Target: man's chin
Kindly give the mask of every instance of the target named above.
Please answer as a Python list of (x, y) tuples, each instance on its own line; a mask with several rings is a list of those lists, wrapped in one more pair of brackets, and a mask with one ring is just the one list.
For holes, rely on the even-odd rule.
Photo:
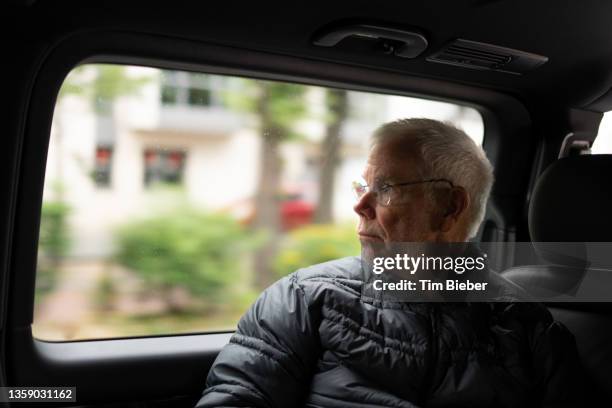
[(361, 251), (362, 259), (366, 260), (374, 258), (381, 250), (384, 246), (384, 240), (380, 238), (375, 236), (363, 235), (359, 234), (359, 238), (361, 245)]

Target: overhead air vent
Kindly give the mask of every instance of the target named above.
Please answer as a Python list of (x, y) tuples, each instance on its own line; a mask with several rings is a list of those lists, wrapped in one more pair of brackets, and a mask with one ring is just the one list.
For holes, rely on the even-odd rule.
[(530, 70), (534, 69), (548, 61), (547, 57), (499, 46), (461, 39), (457, 39), (444, 47), (444, 48), (428, 57), (427, 61), (453, 65), (469, 68), (483, 70), (490, 70), (515, 74), (522, 74)]

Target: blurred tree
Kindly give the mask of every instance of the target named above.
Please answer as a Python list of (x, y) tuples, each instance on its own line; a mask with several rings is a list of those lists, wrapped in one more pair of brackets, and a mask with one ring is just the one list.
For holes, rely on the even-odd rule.
[(326, 92), (326, 98), (327, 120), (325, 136), (321, 146), (319, 164), (319, 199), (314, 218), (315, 223), (326, 224), (333, 222), (333, 207), (334, 189), (336, 177), (336, 171), (341, 162), (341, 132), (342, 126), (348, 115), (348, 94), (346, 90), (329, 88)]
[[(125, 66), (114, 64), (91, 64), (81, 66), (71, 71), (60, 89), (56, 106), (61, 109), (63, 99), (70, 95), (77, 95), (85, 98), (89, 101), (96, 118), (96, 144), (105, 144), (110, 145), (114, 144), (115, 132), (114, 109), (116, 100), (123, 96), (134, 95), (140, 92), (143, 86), (152, 80), (152, 76), (141, 76), (135, 77), (128, 74)], [(60, 120), (54, 120), (56, 149), (58, 153), (57, 168), (57, 180), (61, 183), (63, 179), (62, 159), (63, 155), (63, 141), (61, 115), (56, 115)]]
[(108, 115), (112, 114), (113, 103), (121, 96), (133, 95), (141, 91), (142, 87), (153, 79), (149, 76), (140, 76), (136, 77), (128, 75), (125, 66), (114, 64), (88, 64), (76, 68), (68, 75), (59, 92), (58, 97), (58, 105), (64, 97), (71, 95), (79, 95), (88, 98), (95, 113), (99, 115)]
[(266, 232), (267, 240), (254, 255), (255, 284), (260, 288), (264, 288), (275, 279), (272, 263), (278, 250), (278, 243), (280, 232), (280, 188), (282, 165), (279, 149), (282, 142), (299, 136), (295, 129), (296, 122), (305, 117), (307, 110), (305, 95), (308, 87), (302, 85), (270, 81), (242, 79), (241, 90), (240, 94), (234, 93), (228, 93), (226, 100), (229, 106), (252, 112), (257, 115), (259, 132), (261, 137), (260, 163), (258, 183), (255, 198), (255, 217), (253, 223), (253, 229)]

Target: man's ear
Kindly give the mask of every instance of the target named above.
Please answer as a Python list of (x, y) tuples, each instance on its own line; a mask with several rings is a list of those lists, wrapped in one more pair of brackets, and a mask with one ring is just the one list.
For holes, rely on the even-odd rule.
[(465, 214), (470, 204), (470, 199), (466, 189), (460, 186), (457, 186), (452, 188), (449, 194), (446, 208), (442, 213), (442, 217), (440, 227), (440, 232), (448, 232), (455, 228)]

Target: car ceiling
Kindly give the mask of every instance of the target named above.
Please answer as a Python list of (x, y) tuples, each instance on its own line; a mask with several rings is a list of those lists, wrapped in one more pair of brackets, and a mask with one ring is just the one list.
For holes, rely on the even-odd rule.
[[(165, 1), (161, 2), (20, 0), (11, 2), (15, 16), (10, 29), (32, 40), (58, 38), (71, 32), (96, 29), (118, 30), (185, 38), (249, 49), (401, 72), (411, 76), (443, 79), (498, 90), (515, 95), (527, 104), (552, 102), (570, 107), (585, 108), (609, 91), (612, 84), (612, 36), (609, 32), (612, 2), (582, 1), (498, 1), (488, 0), (418, 1), (397, 1), (257, 2), (207, 2)], [(409, 60), (381, 54), (358, 52), (347, 47), (323, 48), (312, 45), (313, 35), (322, 27), (339, 22), (363, 22), (420, 30), (428, 40), (429, 46), (422, 56)], [(455, 38), (478, 41), (542, 55), (549, 58), (548, 62), (532, 71), (519, 75), (490, 71), (481, 71), (428, 62), (424, 59)], [(600, 102), (595, 110), (605, 110)]]

